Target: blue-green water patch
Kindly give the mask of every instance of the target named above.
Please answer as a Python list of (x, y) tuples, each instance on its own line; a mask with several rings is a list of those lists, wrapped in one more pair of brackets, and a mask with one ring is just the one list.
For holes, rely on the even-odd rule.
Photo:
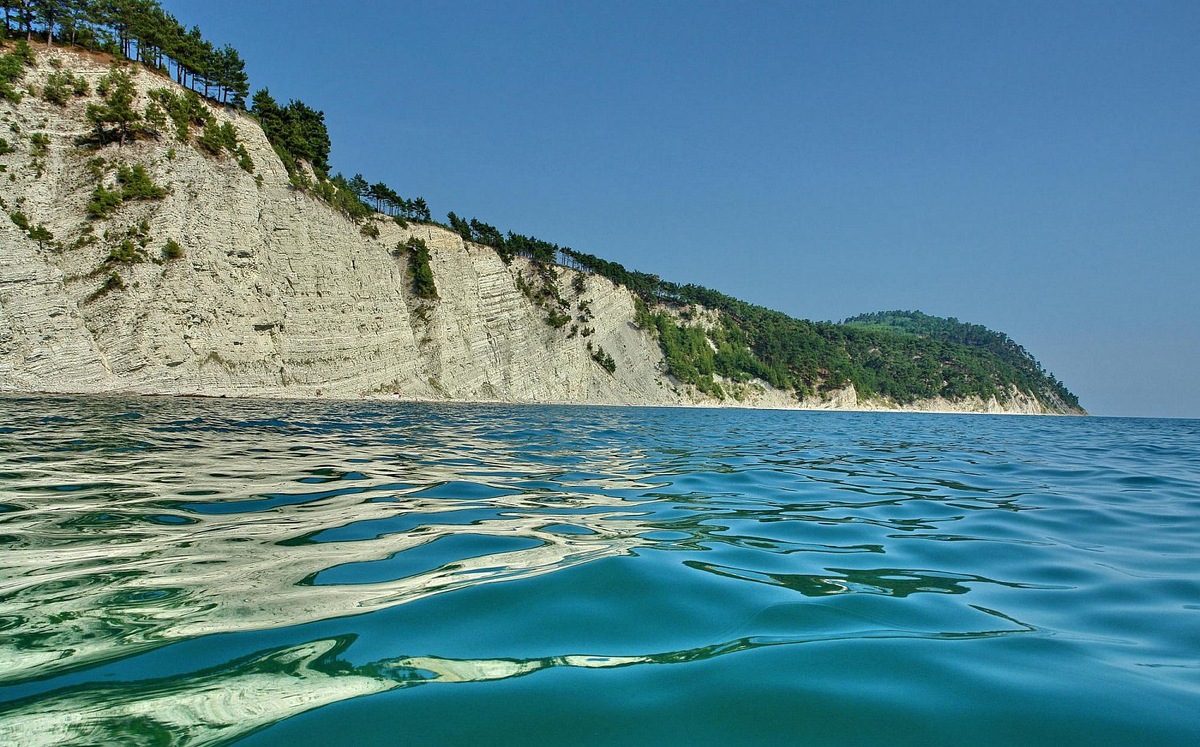
[(398, 740), (451, 744), (1093, 744), (1200, 744), (1198, 605), (1200, 574), (1200, 423), (1193, 421), (969, 417), (920, 415), (127, 398), (0, 398), (0, 743), (330, 745), (395, 744)]
[[(367, 584), (399, 579), (442, 568), (454, 569), (455, 564), (465, 559), (495, 555), (538, 547), (544, 543), (534, 539), (515, 537), (505, 537), (464, 533), (439, 538), (380, 560), (351, 563), (332, 567), (317, 574), (311, 581), (312, 585)], [(503, 566), (505, 559), (497, 556), (496, 566)]]

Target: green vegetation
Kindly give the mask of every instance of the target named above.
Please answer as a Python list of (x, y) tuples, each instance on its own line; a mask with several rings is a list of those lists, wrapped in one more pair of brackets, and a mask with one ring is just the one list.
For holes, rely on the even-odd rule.
[(408, 275), (413, 293), (419, 298), (424, 299), (437, 300), (439, 297), (430, 265), (431, 255), (426, 243), (423, 239), (416, 237), (410, 237), (407, 241), (397, 245), (394, 254), (406, 253), (408, 262)]
[(86, 299), (87, 303), (93, 301), (113, 291), (120, 291), (125, 290), (127, 286), (122, 277), (118, 272), (112, 271), (107, 277), (103, 285)]
[(72, 96), (80, 97), (87, 96), (90, 90), (87, 80), (80, 76), (76, 76), (69, 72), (58, 71), (48, 75), (42, 91), (42, 96), (46, 101), (65, 107)]
[(205, 127), (196, 144), (211, 155), (218, 155), (230, 144), (230, 140), (236, 142), (236, 133), (233, 129), (231, 124), (226, 122), (224, 126), (218, 126), (215, 121), (211, 121)]
[[(952, 317), (947, 319), (927, 315), (917, 311), (892, 311), (860, 315), (847, 320), (844, 324), (870, 330), (910, 335), (927, 340), (932, 344), (940, 343), (944, 346), (962, 346), (976, 351), (987, 364), (978, 364), (972, 371), (950, 370), (950, 375), (960, 379), (964, 377), (980, 379), (992, 372), (998, 386), (1001, 382), (1014, 384), (1022, 390), (1032, 392), (1045, 401), (1058, 400), (1070, 407), (1079, 408), (1078, 398), (1060, 381), (1046, 370), (1022, 347), (1006, 335), (976, 324), (962, 322)], [(959, 382), (957, 387), (965, 387), (965, 383)]]
[(30, 165), (36, 176), (40, 178), (45, 173), (45, 157), (48, 155), (50, 142), (49, 136), (41, 132), (35, 132), (30, 135), (31, 153), (32, 157)]
[(184, 255), (184, 251), (181, 245), (173, 239), (168, 239), (165, 244), (162, 250), (162, 255), (165, 260), (172, 260), (181, 259)]
[(534, 263), (534, 269), (536, 274), (532, 285), (522, 271), (516, 273), (516, 286), (529, 300), (547, 311), (544, 321), (550, 326), (557, 329), (562, 327), (571, 321), (571, 316), (563, 312), (570, 308), (570, 302), (563, 298), (558, 287), (558, 270), (548, 263)]
[(114, 263), (124, 263), (128, 264), (142, 262), (145, 258), (144, 251), (135, 244), (133, 240), (129, 238), (125, 238), (116, 246), (111, 251), (105, 262)]
[(262, 89), (253, 96), (251, 111), (258, 119), (266, 135), (290, 173), (294, 173), (301, 161), (306, 162), (316, 174), (323, 175), (328, 171), (328, 157), (331, 145), (322, 112), (313, 109), (302, 102), (293, 100), (283, 107), (279, 106), (267, 89)]
[[(253, 173), (255, 167), (244, 144), (240, 142), (236, 129), (230, 121), (218, 125), (216, 118), (195, 91), (186, 91), (180, 94), (166, 88), (158, 88), (147, 92), (152, 101), (147, 105), (144, 116), (148, 128), (156, 132), (165, 128), (168, 118), (174, 128), (176, 140), (182, 143), (192, 142), (193, 128), (200, 128), (200, 134), (196, 139), (196, 143), (202, 151), (212, 156), (220, 156), (223, 152), (235, 156), (240, 167), (249, 173)], [(174, 149), (168, 151), (168, 158), (174, 160)]]
[[(198, 27), (186, 28), (172, 15), (164, 11), (156, 0), (21, 0), (5, 4), (5, 31), (9, 34), (16, 32), (31, 40), (36, 32), (50, 47), (56, 41), (80, 46), (137, 61), (165, 75), (173, 75), (176, 82), (220, 103), (241, 106), (248, 92), (247, 77), (239, 53), (228, 45), (218, 48), (203, 38)], [(18, 42), (18, 53), (29, 49), (27, 41)]]
[[(371, 186), (359, 173), (347, 180), (342, 174), (328, 175), (328, 159), (331, 145), (323, 113), (296, 99), (281, 107), (266, 88), (253, 95), (251, 112), (259, 121), (270, 143), (286, 169), (293, 188), (311, 193), (323, 200), (355, 222), (360, 223), (378, 210), (400, 220), (430, 221), (429, 210), (422, 198), (404, 199), (382, 182)], [(364, 235), (377, 238), (378, 228), (372, 225), (363, 228)], [(311, 170), (315, 183), (307, 175), (305, 165)]]
[(358, 223), (371, 216), (373, 211), (365, 204), (342, 176), (338, 174), (326, 180), (320, 181), (314, 186), (314, 193), (335, 209), (341, 212), (354, 222)]
[(87, 217), (91, 219), (101, 219), (106, 218), (122, 205), (123, 200), (119, 191), (108, 190), (102, 184), (96, 186), (86, 208)]
[[(117, 190), (107, 189), (102, 182), (96, 186), (86, 207), (87, 216), (91, 219), (101, 219), (109, 217), (126, 201), (162, 199), (167, 193), (166, 188), (153, 184), (144, 166), (137, 164), (118, 163), (116, 169)], [(104, 178), (104, 160), (94, 159), (88, 163), (93, 175), (99, 180)]]
[(155, 109), (147, 108), (147, 120), (153, 121), (157, 128), (165, 127), (168, 116), (174, 126), (176, 138), (181, 143), (191, 142), (191, 127), (204, 127), (214, 120), (211, 114), (204, 105), (199, 95), (192, 91), (186, 91), (180, 94), (165, 88), (156, 88), (147, 92)]
[(43, 156), (48, 154), (50, 142), (48, 135), (40, 132), (36, 132), (31, 134), (29, 138), (32, 148), (32, 154), (35, 156)]
[(39, 244), (39, 248), (44, 248), (47, 242), (53, 241), (54, 236), (44, 224), (32, 225), (24, 212), (18, 210), (10, 213), (10, 218), (14, 224), (21, 230), (27, 233), (28, 236)]
[[(217, 125), (200, 97), (242, 110), (249, 94), (248, 77), (238, 51), (228, 45), (218, 47), (205, 39), (198, 27), (187, 28), (154, 0), (47, 0), (7, 4), (5, 32), (32, 38), (37, 33), (51, 46), (54, 39), (138, 62), (190, 89), (182, 95), (161, 88), (150, 92), (153, 100), (142, 112), (134, 108), (132, 75), (117, 64), (96, 88), (102, 101), (88, 106), (88, 117), (95, 129), (92, 141), (99, 145), (156, 135), (171, 121), (179, 142), (192, 142), (192, 127), (202, 130), (195, 144), (212, 156), (228, 151), (247, 173), (256, 171), (252, 160), (230, 124)], [(431, 222), (430, 211), (422, 198), (405, 199), (382, 183), (369, 185), (357, 174), (355, 184), (341, 176), (328, 177), (330, 142), (323, 113), (296, 99), (281, 107), (266, 88), (255, 93), (250, 111), (257, 118), (297, 189), (309, 191), (359, 223), (375, 209), (403, 221)], [(0, 56), (0, 97), (15, 102), (22, 96), (16, 87), (35, 58), (27, 40), (20, 40), (9, 53)], [(50, 74), (43, 95), (50, 101), (64, 106), (71, 95), (87, 95), (87, 81), (61, 71)], [(316, 178), (315, 185), (300, 166), (306, 164)]]
[(357, 195), (362, 202), (376, 211), (404, 221), (431, 222), (430, 212), (423, 198), (406, 199), (397, 194), (392, 188), (381, 182), (370, 185), (360, 174), (355, 174), (345, 185)]
[(593, 344), (589, 340), (587, 348), (591, 354), (592, 359), (608, 372), (611, 376), (615, 374), (616, 364), (611, 355), (605, 351), (603, 347), (599, 346), (593, 348)]
[(545, 318), (546, 323), (550, 326), (556, 329), (560, 328), (571, 322), (572, 318), (569, 314), (565, 314), (556, 309), (551, 308), (549, 313)]
[(505, 235), (495, 227), (474, 218), (467, 220), (458, 216), (453, 211), (447, 215), (449, 228), (460, 235), (464, 240), (492, 247), (505, 263), (510, 263), (515, 256), (523, 256), (539, 264), (566, 263), (558, 260), (563, 259), (562, 250), (558, 245), (528, 236), (509, 232)]
[(120, 163), (117, 168), (116, 179), (121, 188), (121, 196), (124, 201), (160, 199), (167, 195), (167, 190), (163, 187), (154, 184), (150, 179), (145, 167), (140, 164), (129, 165)]
[(652, 314), (652, 328), (658, 337), (663, 354), (667, 372), (682, 382), (694, 385), (700, 391), (719, 398), (725, 396), (722, 387), (712, 378), (716, 368), (715, 356), (704, 328), (678, 325), (668, 313)]
[[(450, 212), (449, 228), (467, 240), (492, 246), (506, 263), (521, 255), (543, 268), (552, 262), (602, 276), (631, 290), (639, 300), (634, 324), (658, 337), (668, 374), (718, 399), (729, 394), (716, 379), (717, 375), (733, 383), (735, 393), (753, 378), (802, 397), (826, 393), (852, 384), (862, 397), (883, 396), (902, 404), (938, 396), (955, 399), (971, 396), (1007, 401), (1013, 387), (1032, 394), (1050, 408), (1078, 407), (1078, 399), (1022, 349), (1005, 336), (980, 327), (908, 312), (856, 318), (844, 324), (800, 320), (697, 285), (679, 285), (570, 248), (510, 232), (506, 234), (476, 219), (466, 220)], [(717, 312), (715, 324), (688, 324), (690, 309), (695, 303)], [(517, 285), (533, 299), (539, 294), (520, 276)]]
[(202, 133), (197, 142), (201, 149), (215, 156), (219, 155), (224, 151), (236, 156), (239, 166), (249, 173), (253, 173), (254, 166), (244, 145), (240, 143), (236, 130), (229, 121), (219, 126), (211, 119), (206, 124)]
[[(219, 48), (203, 38), (198, 27), (186, 28), (154, 0), (43, 0), (6, 4), (5, 33), (19, 32), (31, 40), (36, 32), (52, 46), (57, 31), (59, 40), (139, 62), (158, 73), (171, 76), (189, 91), (182, 96), (162, 91), (164, 101), (156, 99), (141, 112), (134, 107), (135, 89), (131, 73), (118, 63), (96, 86), (102, 101), (88, 105), (87, 115), (95, 130), (91, 142), (101, 146), (115, 141), (123, 146), (129, 139), (158, 134), (171, 116), (179, 141), (188, 142), (192, 125), (204, 129), (197, 145), (214, 155), (227, 150), (245, 171), (253, 172), (255, 166), (230, 125), (216, 126), (211, 113), (200, 103), (200, 95), (220, 104), (243, 108), (249, 90), (244, 65), (237, 51), (228, 45)], [(35, 60), (27, 40), (20, 40), (9, 53), (0, 57), (0, 97), (17, 102), (22, 95), (15, 87), (23, 78), (25, 68)], [(87, 80), (59, 69), (62, 61), (55, 57), (49, 62), (57, 70), (49, 75), (41, 95), (48, 101), (65, 106), (71, 96), (87, 96)], [(9, 21), (16, 20), (15, 30)]]
[(19, 40), (14, 46), (13, 50), (0, 56), (0, 99), (14, 103), (18, 103), (22, 99), (22, 95), (15, 86), (23, 80), (26, 68), (34, 64), (35, 58), (32, 50), (25, 40)]
[(101, 103), (89, 104), (86, 111), (87, 118), (95, 128), (94, 142), (101, 145), (116, 141), (122, 146), (130, 137), (135, 136), (143, 131), (141, 124), (143, 117), (133, 106), (136, 91), (131, 74), (115, 65), (100, 81), (97, 86), (97, 92), (101, 97)]
[[(120, 240), (110, 251), (105, 263), (110, 265), (114, 263), (132, 264), (147, 261), (149, 257), (146, 248), (151, 241), (150, 227), (147, 221), (143, 220), (137, 225), (129, 227)], [(106, 238), (110, 237), (106, 233)]]
[(48, 230), (46, 226), (42, 224), (38, 224), (30, 229), (28, 233), (29, 237), (39, 243), (39, 248), (44, 249), (47, 242), (53, 241), (54, 235)]
[(80, 234), (71, 245), (71, 248), (78, 249), (88, 246), (97, 242), (98, 240), (94, 232), (94, 228), (92, 224), (85, 221), (79, 225)]

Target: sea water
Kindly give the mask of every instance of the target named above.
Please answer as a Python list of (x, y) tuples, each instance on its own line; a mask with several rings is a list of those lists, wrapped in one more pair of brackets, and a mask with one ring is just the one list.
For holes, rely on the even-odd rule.
[(1174, 420), (134, 398), (0, 398), (0, 744), (379, 745), (410, 744), (1048, 744), (1200, 744), (1200, 421)]

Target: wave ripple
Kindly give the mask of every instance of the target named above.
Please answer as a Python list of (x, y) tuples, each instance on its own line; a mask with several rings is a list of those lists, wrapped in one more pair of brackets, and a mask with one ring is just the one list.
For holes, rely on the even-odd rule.
[[(801, 727), (835, 741), (958, 742), (990, 723), (999, 743), (1106, 740), (1179, 743), (1200, 738), (1200, 604), (1200, 422), (1142, 420), (97, 398), (0, 398), (0, 742), (30, 744), (162, 741), (179, 744), (284, 743), (302, 733), (336, 744), (370, 744), (377, 723), (404, 711), (413, 736), (442, 741), (712, 742), (751, 738), (783, 743)], [(562, 727), (536, 726), (524, 703), (537, 699)], [(698, 706), (704, 715), (680, 725), (676, 713)], [(424, 689), (439, 684), (478, 684), (474, 690)], [(424, 717), (409, 711), (419, 685)], [(495, 719), (515, 725), (498, 737)]]

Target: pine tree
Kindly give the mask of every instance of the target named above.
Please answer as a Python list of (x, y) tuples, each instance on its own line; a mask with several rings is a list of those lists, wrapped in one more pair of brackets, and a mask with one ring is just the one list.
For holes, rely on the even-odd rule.
[(38, 242), (40, 249), (44, 249), (45, 243), (54, 239), (53, 234), (48, 230), (44, 224), (40, 224), (30, 229), (28, 234), (30, 238)]
[(354, 175), (347, 183), (349, 188), (361, 199), (367, 198), (370, 186), (360, 173)]
[(217, 83), (221, 89), (221, 99), (223, 103), (228, 102), (240, 108), (244, 105), (245, 98), (248, 94), (248, 78), (245, 71), (245, 65), (237, 51), (231, 46), (227, 44), (217, 52), (215, 59), (216, 65), (215, 74)]
[(47, 48), (52, 47), (55, 27), (68, 12), (70, 3), (66, 0), (36, 0), (33, 9), (34, 15), (37, 20), (45, 25), (47, 40)]
[(127, 138), (134, 130), (141, 117), (133, 105), (135, 91), (133, 81), (129, 73), (118, 68), (114, 68), (102, 78), (97, 88), (102, 97), (103, 104), (90, 104), (87, 108), (86, 116), (97, 129), (97, 139), (102, 143), (108, 139), (108, 134), (105, 130), (105, 125), (115, 125), (118, 133), (121, 146), (125, 144)]
[(268, 89), (264, 88), (256, 92), (252, 99), (251, 112), (257, 117), (264, 132), (273, 144), (282, 137), (284, 128), (282, 111), (278, 104), (271, 95)]

